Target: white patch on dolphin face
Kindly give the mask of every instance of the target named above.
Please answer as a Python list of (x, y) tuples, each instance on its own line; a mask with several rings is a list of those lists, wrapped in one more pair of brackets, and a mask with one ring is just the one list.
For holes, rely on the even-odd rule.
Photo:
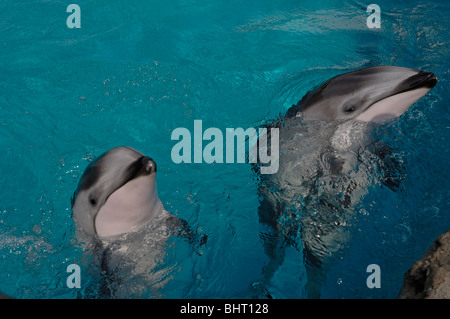
[(155, 178), (155, 174), (139, 177), (130, 181), (112, 193), (98, 212), (95, 218), (95, 228), (96, 232), (99, 237), (109, 237), (136, 230), (147, 224), (154, 216), (160, 212), (163, 207), (157, 193)]
[(407, 111), (409, 107), (426, 94), (431, 88), (425, 87), (416, 89), (396, 94), (383, 99), (377, 102), (372, 105), (365, 111), (355, 118), (356, 120), (368, 122), (374, 122), (381, 123), (397, 117), (401, 115)]

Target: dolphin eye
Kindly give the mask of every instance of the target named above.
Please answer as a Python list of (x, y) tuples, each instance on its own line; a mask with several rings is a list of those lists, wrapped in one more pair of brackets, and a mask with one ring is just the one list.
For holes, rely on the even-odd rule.
[(90, 198), (90, 204), (93, 206), (97, 205), (96, 204), (96, 200), (92, 198), (91, 200)]
[(351, 106), (346, 108), (344, 111), (347, 113), (351, 113), (355, 111), (356, 110), (356, 106), (355, 105), (351, 105)]

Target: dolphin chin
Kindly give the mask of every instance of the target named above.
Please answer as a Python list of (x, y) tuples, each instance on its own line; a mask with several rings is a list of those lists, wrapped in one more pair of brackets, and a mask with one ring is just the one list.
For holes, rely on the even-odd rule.
[(111, 194), (106, 201), (97, 214), (95, 220), (95, 228), (97, 235), (101, 238), (111, 237), (137, 230), (151, 221), (163, 208), (162, 202), (157, 195), (155, 178), (153, 174), (147, 177), (141, 177), (131, 180)]

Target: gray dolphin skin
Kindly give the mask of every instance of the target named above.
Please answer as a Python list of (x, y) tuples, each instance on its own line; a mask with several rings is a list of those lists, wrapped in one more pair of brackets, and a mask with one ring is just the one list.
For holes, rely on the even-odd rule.
[(437, 78), (433, 73), (396, 66), (374, 66), (336, 76), (309, 92), (286, 112), (285, 116), (266, 126), (279, 128), (279, 171), (271, 175), (260, 175), (260, 200), (259, 214), (263, 243), (270, 260), (264, 270), (266, 286), (270, 286), (270, 281), (283, 262), (287, 246), (295, 247), (302, 256), (306, 267), (307, 281), (305, 288), (308, 297), (318, 298), (329, 267), (341, 254), (350, 241), (350, 229), (356, 222), (358, 211), (361, 207), (363, 197), (374, 187), (385, 187), (395, 192), (400, 187), (404, 172), (403, 166), (390, 147), (371, 138), (372, 128), (385, 124), (403, 114), (413, 104), (428, 92), (437, 82)]

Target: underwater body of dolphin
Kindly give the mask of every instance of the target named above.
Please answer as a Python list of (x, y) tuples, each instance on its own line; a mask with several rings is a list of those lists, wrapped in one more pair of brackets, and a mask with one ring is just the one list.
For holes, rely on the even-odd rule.
[[(153, 269), (170, 236), (175, 235), (192, 239), (192, 232), (185, 221), (174, 216), (165, 210), (158, 196), (156, 186), (156, 164), (152, 159), (129, 147), (116, 147), (106, 152), (88, 165), (83, 174), (72, 199), (72, 216), (75, 222), (78, 240), (83, 243), (85, 250), (99, 257), (98, 266), (108, 278), (105, 284), (109, 287), (101, 287), (101, 296), (123, 298), (132, 296), (136, 297), (143, 291), (148, 291), (149, 287), (163, 286), (163, 281), (156, 284), (154, 278), (160, 281), (161, 275), (154, 274), (153, 278), (145, 278), (148, 274), (152, 274)], [(133, 283), (131, 288), (123, 284), (128, 279), (135, 278), (139, 275), (143, 277), (138, 284)], [(116, 276), (119, 280), (110, 280)]]
[[(349, 237), (348, 230), (356, 214), (355, 209), (370, 187), (380, 183), (395, 191), (402, 177), (401, 165), (391, 157), (392, 150), (387, 146), (370, 140), (370, 129), (374, 127), (374, 123), (382, 124), (403, 114), (414, 103), (428, 92), (438, 81), (433, 73), (395, 66), (375, 66), (336, 76), (308, 93), (295, 105), (291, 107), (283, 118), (266, 126), (279, 128), (279, 171), (272, 175), (261, 175), (259, 218), (263, 228), (261, 232), (266, 252), (271, 260), (265, 268), (265, 280), (269, 281), (283, 261), (285, 245), (291, 245), (302, 251), (308, 278), (305, 288), (309, 297), (319, 298), (322, 280), (332, 257), (336, 258), (347, 244)], [(360, 164), (367, 161), (369, 165)]]

